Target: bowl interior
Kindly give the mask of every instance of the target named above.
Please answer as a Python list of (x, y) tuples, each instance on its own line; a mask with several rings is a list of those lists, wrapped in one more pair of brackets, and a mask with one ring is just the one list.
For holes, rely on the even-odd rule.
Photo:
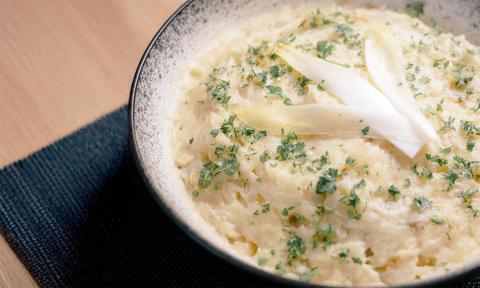
[[(297, 5), (301, 2), (316, 2), (312, 1), (277, 0), (263, 1), (239, 0), (198, 0), (187, 2), (167, 23), (156, 36), (141, 61), (132, 89), (130, 114), (133, 149), (140, 167), (150, 188), (166, 209), (188, 233), (193, 234), (194, 238), (224, 258), (233, 259), (235, 263), (245, 266), (254, 271), (259, 271), (247, 257), (234, 253), (223, 238), (195, 212), (195, 208), (175, 168), (171, 151), (171, 129), (170, 118), (175, 112), (176, 102), (180, 94), (176, 84), (181, 73), (204, 47), (210, 38), (241, 19), (245, 19), (261, 12), (283, 5)], [(425, 12), (424, 19), (434, 19), (442, 29), (457, 34), (465, 34), (470, 41), (478, 45), (480, 41), (480, 31), (477, 27), (480, 23), (480, 0), (453, 0), (447, 1), (425, 0)], [(340, 0), (336, 3), (352, 2), (361, 5), (367, 3), (374, 6), (386, 6), (395, 9), (402, 9), (411, 1), (405, 0), (356, 0)], [(457, 271), (440, 278), (455, 276), (463, 271)], [(417, 283), (418, 287), (425, 287), (424, 283)], [(472, 265), (464, 270), (468, 270), (479, 265)]]

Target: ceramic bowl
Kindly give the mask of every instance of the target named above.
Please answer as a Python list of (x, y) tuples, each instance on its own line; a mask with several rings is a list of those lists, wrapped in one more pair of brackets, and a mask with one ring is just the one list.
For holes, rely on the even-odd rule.
[[(229, 245), (196, 211), (189, 195), (175, 168), (172, 157), (171, 144), (172, 132), (170, 118), (175, 112), (176, 101), (180, 95), (177, 85), (181, 69), (189, 66), (189, 64), (204, 47), (204, 43), (234, 23), (270, 9), (284, 5), (295, 5), (307, 1), (289, 0), (190, 0), (180, 7), (160, 29), (146, 50), (140, 62), (132, 85), (129, 112), (131, 139), (131, 145), (138, 167), (151, 191), (164, 209), (181, 228), (204, 247), (225, 260), (244, 269), (284, 284), (314, 287), (330, 287), (332, 286), (310, 284), (272, 274), (260, 268), (247, 257), (237, 254)], [(480, 23), (480, 0), (425, 0), (425, 12), (424, 19), (434, 19), (443, 30), (459, 34), (465, 34), (470, 41), (478, 45), (480, 37), (480, 29), (476, 28)], [(447, 287), (452, 283), (479, 273), (480, 262), (436, 277), (401, 287)], [(401, 10), (411, 1), (403, 0), (356, 0), (351, 0), (347, 2), (364, 3), (375, 6), (384, 6)]]

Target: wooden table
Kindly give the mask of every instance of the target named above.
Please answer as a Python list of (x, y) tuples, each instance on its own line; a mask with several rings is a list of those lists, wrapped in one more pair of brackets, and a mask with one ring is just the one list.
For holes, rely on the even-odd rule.
[[(0, 168), (21, 159), (63, 137), (103, 115), (127, 103), (129, 90), (135, 69), (146, 46), (161, 25), (184, 0), (0, 0), (0, 136)], [(36, 283), (2, 237), (0, 235), (0, 287), (37, 287)]]

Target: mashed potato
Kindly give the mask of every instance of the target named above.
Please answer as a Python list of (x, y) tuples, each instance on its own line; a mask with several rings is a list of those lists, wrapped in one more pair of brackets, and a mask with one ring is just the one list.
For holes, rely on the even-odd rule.
[[(404, 283), (435, 276), (462, 266), (478, 257), (480, 233), (480, 197), (478, 191), (480, 150), (478, 146), (480, 102), (479, 98), (480, 80), (475, 75), (480, 68), (479, 49), (468, 42), (464, 37), (443, 33), (435, 26), (429, 27), (413, 16), (421, 14), (421, 7), (410, 7), (410, 15), (384, 10), (331, 6), (325, 7), (285, 7), (240, 24), (219, 37), (182, 78), (184, 98), (179, 102), (175, 119), (173, 144), (178, 170), (200, 214), (240, 253), (248, 255), (263, 268), (278, 274), (316, 283), (344, 285), (384, 285)], [(407, 158), (387, 141), (362, 138), (339, 138), (324, 136), (301, 137), (288, 130), (280, 137), (249, 127), (234, 115), (231, 108), (241, 106), (294, 105), (317, 103), (341, 103), (321, 85), (306, 78), (293, 69), (276, 54), (280, 44), (287, 44), (315, 56), (343, 66), (368, 79), (363, 53), (365, 32), (372, 23), (380, 23), (401, 42), (405, 63), (406, 79), (401, 85), (409, 85), (418, 105), (441, 138), (440, 143), (427, 144), (414, 159)]]

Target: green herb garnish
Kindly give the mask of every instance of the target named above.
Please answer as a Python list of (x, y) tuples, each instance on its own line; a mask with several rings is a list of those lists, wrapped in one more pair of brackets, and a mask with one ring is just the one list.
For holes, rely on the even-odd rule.
[(472, 152), (474, 149), (476, 145), (476, 143), (474, 141), (470, 140), (468, 140), (466, 144), (466, 147), (469, 152)]
[(228, 81), (217, 78), (210, 76), (210, 80), (206, 83), (207, 91), (207, 92), (211, 93), (212, 97), (212, 99), (218, 103), (219, 104), (226, 106), (226, 105), (229, 101), (231, 98), (228, 94), (230, 87), (230, 82)]
[(304, 149), (306, 144), (303, 142), (297, 141), (297, 137), (295, 133), (289, 132), (287, 137), (281, 140), (281, 144), (277, 148), (277, 159), (281, 161), (293, 160), (293, 165), (298, 166), (302, 165), (307, 161), (307, 156)]
[(388, 192), (390, 196), (394, 199), (396, 199), (397, 196), (401, 195), (401, 192), (398, 188), (393, 185), (392, 185), (388, 188)]
[(432, 216), (430, 219), (432, 223), (436, 224), (437, 225), (441, 225), (445, 224), (445, 221), (441, 218), (437, 216)]
[(438, 164), (441, 167), (446, 166), (448, 164), (448, 160), (444, 159), (437, 155), (426, 154), (426, 159), (431, 162)]
[(318, 243), (320, 242), (324, 244), (323, 248), (325, 249), (333, 244), (332, 237), (334, 237), (336, 233), (334, 226), (330, 225), (326, 227), (318, 226), (315, 233), (313, 237), (313, 246), (314, 248), (318, 247)]
[(319, 41), (316, 46), (316, 51), (319, 53), (317, 54), (319, 58), (326, 58), (332, 54), (335, 47), (335, 45), (334, 44), (330, 44), (326, 41)]
[(348, 249), (342, 249), (338, 255), (339, 259), (344, 262), (347, 262), (347, 258), (349, 257), (350, 250)]
[(449, 185), (449, 187), (452, 187), (456, 182), (459, 178), (460, 176), (457, 172), (452, 170), (447, 173), (443, 174), (443, 179), (446, 180)]
[(448, 132), (450, 130), (455, 130), (454, 123), (456, 119), (453, 117), (449, 116), (448, 120), (446, 121), (442, 120), (443, 124), (443, 126), (440, 130), (439, 132), (442, 134), (444, 134)]
[(282, 69), (279, 65), (275, 65), (271, 67), (270, 67), (269, 71), (271, 76), (276, 79), (281, 77), (282, 76), (286, 73), (286, 70)]
[(319, 194), (330, 194), (334, 193), (337, 189), (336, 184), (336, 180), (338, 173), (338, 169), (329, 168), (328, 170), (324, 172), (322, 176), (320, 176), (316, 186), (316, 193)]
[(353, 264), (354, 263), (360, 265), (364, 264), (363, 263), (363, 262), (360, 258), (354, 257), (352, 257)]
[(470, 121), (464, 121), (460, 122), (462, 123), (463, 130), (467, 135), (468, 136), (475, 135), (480, 136), (480, 128), (476, 126)]
[(268, 89), (270, 94), (278, 96), (283, 97), (283, 92), (282, 88), (278, 86), (268, 85), (267, 88)]
[(430, 200), (422, 196), (420, 197), (414, 198), (413, 203), (419, 212), (423, 212), (424, 211), (429, 207), (431, 206), (433, 202)]
[(304, 240), (297, 235), (294, 234), (288, 241), (287, 244), (288, 260), (290, 261), (299, 259), (301, 256), (305, 254), (306, 250), (306, 246)]
[(367, 136), (370, 130), (370, 127), (366, 127), (362, 129), (361, 132), (363, 136)]

